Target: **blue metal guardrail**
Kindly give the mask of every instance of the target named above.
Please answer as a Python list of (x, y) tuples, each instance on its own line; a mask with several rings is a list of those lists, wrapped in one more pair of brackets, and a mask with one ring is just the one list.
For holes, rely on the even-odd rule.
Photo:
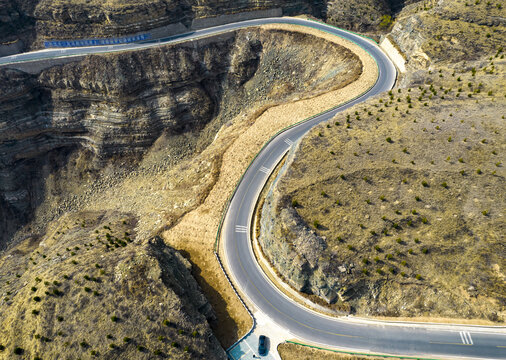
[(70, 40), (49, 40), (44, 42), (44, 46), (47, 48), (54, 48), (77, 47), (91, 46), (106, 45), (110, 45), (131, 43), (139, 41), (151, 39), (151, 33), (139, 34), (141, 35), (127, 36), (114, 38), (92, 39)]

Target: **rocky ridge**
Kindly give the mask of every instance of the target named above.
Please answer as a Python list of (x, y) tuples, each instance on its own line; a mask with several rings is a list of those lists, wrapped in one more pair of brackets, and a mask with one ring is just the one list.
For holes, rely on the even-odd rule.
[(10, 359), (18, 353), (25, 358), (57, 358), (64, 352), (68, 358), (93, 358), (114, 359), (125, 358), (150, 359), (154, 356), (175, 359), (226, 359), (225, 353), (214, 336), (208, 323), (216, 320), (214, 312), (192, 276), (190, 263), (159, 238), (143, 239), (136, 235), (135, 228), (137, 219), (129, 214), (88, 212), (66, 216), (50, 224), (47, 236), (40, 238), (28, 238), (14, 250), (7, 253), (0, 261), (2, 272), (0, 276), (2, 300), (0, 304), (1, 344), (0, 359)]

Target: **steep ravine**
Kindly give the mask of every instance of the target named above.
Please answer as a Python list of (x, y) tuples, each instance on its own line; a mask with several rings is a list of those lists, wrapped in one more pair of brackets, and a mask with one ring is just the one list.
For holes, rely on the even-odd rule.
[[(112, 185), (133, 171), (141, 157), (159, 138), (163, 138), (163, 155), (155, 156), (156, 169), (171, 167), (182, 158), (203, 150), (214, 138), (220, 127), (245, 109), (260, 109), (301, 93), (321, 92), (353, 80), (361, 71), (361, 66), (352, 53), (323, 40), (299, 33), (251, 29), (190, 43), (135, 52), (88, 57), (81, 61), (51, 68), (35, 75), (5, 69), (1, 71), (0, 105), (0, 192), (4, 204), (0, 218), (2, 231), (1, 246), (5, 246), (16, 230), (28, 223), (35, 213), (36, 229), (26, 228), (23, 233), (42, 231), (41, 226), (66, 211), (78, 209), (83, 200), (101, 188), (105, 176)], [(315, 52), (315, 43), (334, 56), (333, 62)]]

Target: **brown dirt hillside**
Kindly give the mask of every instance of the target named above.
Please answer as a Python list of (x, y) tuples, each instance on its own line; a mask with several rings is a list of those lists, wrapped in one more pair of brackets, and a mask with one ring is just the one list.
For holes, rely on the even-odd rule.
[(5, 254), (0, 261), (0, 290), (2, 297), (0, 304), (0, 358), (49, 359), (63, 358), (68, 359), (123, 359), (127, 358), (144, 359), (160, 358), (183, 359), (225, 359), (225, 354), (207, 322), (215, 320), (215, 314), (190, 272), (191, 264), (157, 237), (149, 239), (141, 238), (134, 231), (138, 220), (135, 216), (114, 212), (88, 212), (68, 215), (49, 225), (48, 234), (41, 238), (29, 237), (17, 248)]
[[(390, 316), (414, 316), (458, 318), (475, 318), (503, 322), (506, 315), (505, 259), (506, 251), (504, 246), (505, 164), (504, 111), (506, 85), (504, 78), (506, 64), (500, 51), (488, 60), (450, 68), (444, 67), (409, 75), (404, 81), (408, 86), (395, 89), (339, 115), (330, 122), (313, 130), (301, 143), (287, 172), (277, 185), (278, 199), (271, 204), (270, 214), (285, 214), (295, 222), (302, 221), (313, 231), (323, 244), (319, 249), (299, 247), (289, 220), (276, 224), (274, 232), (263, 235), (271, 241), (293, 241), (293, 256), (317, 259), (317, 265), (304, 273), (308, 286), (317, 275), (321, 289), (323, 283), (338, 294), (338, 301), (359, 315)], [(277, 247), (264, 248), (276, 266), (281, 266)], [(291, 278), (289, 273), (280, 271), (290, 281), (300, 286), (300, 277)]]

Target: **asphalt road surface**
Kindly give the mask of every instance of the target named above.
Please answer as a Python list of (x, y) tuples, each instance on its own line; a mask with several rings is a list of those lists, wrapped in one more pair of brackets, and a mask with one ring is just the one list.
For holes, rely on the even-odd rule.
[(279, 291), (265, 276), (256, 261), (251, 247), (250, 226), (256, 202), (269, 174), (289, 148), (314, 126), (333, 117), (337, 113), (370, 97), (390, 89), (395, 82), (396, 71), (391, 62), (373, 42), (360, 36), (321, 23), (295, 18), (267, 18), (223, 25), (159, 40), (152, 40), (144, 43), (45, 50), (0, 58), (0, 66), (11, 63), (27, 62), (118, 51), (127, 51), (157, 46), (163, 44), (184, 41), (246, 27), (272, 23), (289, 23), (317, 28), (353, 41), (368, 51), (376, 60), (379, 70), (379, 77), (375, 86), (367, 93), (345, 105), (318, 116), (286, 131), (275, 138), (262, 150), (245, 174), (232, 200), (226, 216), (221, 236), (228, 268), (238, 288), (257, 308), (266, 314), (276, 323), (287, 329), (297, 338), (319, 344), (344, 348), (394, 354), (400, 354), (432, 358), (436, 357), (506, 359), (506, 330), (497, 328), (411, 325), (391, 325), (383, 323), (363, 324), (348, 321), (344, 318), (333, 318), (318, 314), (292, 301)]

